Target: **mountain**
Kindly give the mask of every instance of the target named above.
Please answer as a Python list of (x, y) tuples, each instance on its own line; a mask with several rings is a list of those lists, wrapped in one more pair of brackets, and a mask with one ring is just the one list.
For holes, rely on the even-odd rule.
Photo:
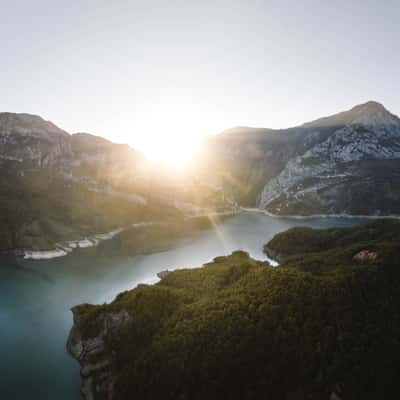
[[(133, 166), (144, 158), (134, 150), (121, 151), (120, 146), (99, 138), (92, 137), (91, 144), (85, 142), (80, 135), (71, 135), (49, 122), (36, 115), (24, 114), (0, 113), (0, 204), (2, 211), (0, 218), (0, 251), (29, 250), (59, 250), (59, 254), (63, 254), (61, 242), (83, 238), (98, 233), (103, 233), (137, 221), (140, 215), (144, 220), (150, 219), (144, 203), (139, 201), (135, 202), (122, 195), (116, 196), (114, 192), (115, 169), (121, 169), (127, 178), (130, 170), (123, 168), (122, 160), (128, 158)], [(96, 145), (100, 140), (103, 146)], [(131, 181), (125, 178), (127, 185)]]
[(95, 244), (105, 235), (98, 235), (128, 227), (133, 224), (181, 219), (188, 215), (205, 213), (234, 206), (232, 202), (228, 204), (221, 191), (201, 183), (195, 184), (189, 179), (176, 179), (158, 166), (147, 161), (142, 154), (126, 145), (113, 143), (103, 138), (87, 133), (70, 134), (38, 116), (26, 114), (0, 113), (0, 207), (2, 211), (0, 218), (0, 251), (10, 251), (25, 255), (31, 251), (53, 251), (45, 254), (62, 255), (79, 245), (79, 241), (83, 239), (82, 246)]
[(205, 139), (200, 147), (198, 156), (190, 170), (176, 175), (145, 159), (142, 154), (126, 145), (118, 144), (88, 133), (70, 134), (38, 116), (27, 114), (0, 113), (0, 205), (3, 211), (0, 217), (0, 252), (16, 249), (45, 250), (57, 248), (60, 243), (114, 230), (139, 222), (162, 220), (165, 216), (190, 215), (235, 209), (237, 205), (260, 208), (277, 215), (349, 214), (368, 215), (400, 215), (400, 119), (375, 102), (368, 102), (343, 112), (288, 129), (278, 130), (259, 128), (237, 127)]
[(260, 208), (279, 215), (348, 214), (381, 215), (400, 214), (400, 119), (385, 109), (383, 105), (371, 101), (354, 107), (350, 110), (304, 124), (298, 127), (282, 130), (243, 128), (236, 128), (206, 140), (203, 149), (203, 157), (212, 162), (222, 178), (242, 204)]
[(68, 341), (68, 349), (81, 365), (82, 399), (184, 399), (199, 400), (240, 399), (325, 400), (393, 398), (398, 390), (400, 351), (400, 321), (398, 314), (400, 303), (400, 273), (396, 260), (399, 256), (400, 222), (395, 220), (380, 220), (353, 227), (322, 230), (295, 228), (277, 235), (266, 245), (266, 249), (280, 255), (281, 265), (273, 268), (264, 262), (251, 259), (247, 253), (238, 251), (229, 256), (218, 257), (201, 268), (176, 270), (161, 274), (161, 281), (154, 285), (142, 285), (118, 295), (112, 303), (100, 305), (84, 304), (73, 308), (74, 322)]
[[(9, 167), (13, 164), (19, 170), (52, 168), (59, 172), (73, 176), (79, 166), (86, 164), (87, 179), (90, 175), (90, 167), (112, 166), (121, 168), (125, 164), (129, 163), (132, 168), (144, 161), (143, 155), (125, 145), (115, 144), (103, 138), (84, 133), (72, 135), (59, 128), (51, 122), (47, 121), (36, 115), (26, 114), (0, 113), (0, 167), (5, 165)], [(124, 173), (128, 173), (126, 167)]]
[(399, 121), (398, 117), (391, 113), (381, 104), (375, 101), (371, 101), (358, 105), (347, 111), (341, 112), (328, 117), (321, 118), (303, 125), (305, 127), (311, 127), (336, 126), (360, 124), (379, 127), (383, 125), (390, 126), (398, 125)]
[(280, 174), (266, 184), (261, 195), (259, 206), (274, 213), (285, 214), (333, 214), (338, 213), (375, 215), (400, 214), (400, 120), (378, 103), (369, 102), (342, 113), (306, 124), (304, 128), (310, 131), (306, 135), (318, 135), (322, 127), (334, 127), (334, 131), (326, 138), (290, 160)]
[(0, 161), (2, 164), (6, 160), (15, 161), (30, 166), (44, 167), (50, 166), (58, 159), (71, 156), (71, 150), (69, 138), (69, 134), (59, 128), (52, 123), (44, 120), (39, 116), (27, 114), (0, 113)]

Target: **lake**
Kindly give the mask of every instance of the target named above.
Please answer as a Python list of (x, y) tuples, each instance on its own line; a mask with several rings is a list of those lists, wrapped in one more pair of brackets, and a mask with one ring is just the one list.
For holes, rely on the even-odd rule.
[(231, 217), (222, 225), (195, 233), (166, 252), (137, 256), (112, 256), (103, 254), (96, 248), (80, 249), (65, 257), (50, 260), (36, 261), (4, 256), (0, 258), (0, 392), (3, 399), (24, 400), (79, 400), (79, 364), (71, 358), (66, 351), (65, 345), (72, 322), (71, 306), (82, 303), (98, 303), (109, 302), (120, 292), (134, 287), (139, 283), (151, 283), (156, 281), (157, 272), (168, 269), (197, 267), (217, 256), (229, 254), (234, 250), (243, 249), (256, 259), (265, 259), (262, 246), (278, 232), (300, 225), (321, 228), (351, 225), (360, 222), (360, 218), (325, 218), (303, 219), (274, 218), (261, 213), (245, 212)]

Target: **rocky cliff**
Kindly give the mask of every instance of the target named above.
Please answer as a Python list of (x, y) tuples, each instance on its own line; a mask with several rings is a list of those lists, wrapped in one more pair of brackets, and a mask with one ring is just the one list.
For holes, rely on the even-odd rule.
[(207, 160), (206, 165), (212, 165), (213, 176), (205, 170), (203, 174), (211, 180), (216, 179), (223, 183), (227, 189), (232, 191), (242, 205), (261, 208), (278, 215), (351, 214), (380, 215), (400, 214), (400, 119), (388, 111), (379, 103), (371, 101), (357, 106), (349, 110), (296, 127), (282, 130), (258, 129), (241, 127), (232, 129), (214, 137), (207, 139), (203, 145), (203, 159)]
[[(335, 125), (335, 130), (323, 141), (312, 146), (307, 151), (290, 159), (280, 173), (265, 185), (259, 203), (259, 207), (277, 214), (289, 215), (330, 214), (344, 213), (348, 214), (381, 215), (400, 214), (400, 120), (389, 112), (380, 104), (371, 102), (356, 107), (345, 113), (306, 124), (305, 127), (316, 132), (322, 127)], [(305, 135), (315, 134), (312, 132)]]
[(44, 120), (39, 116), (27, 114), (0, 113), (0, 163), (9, 160), (18, 162), (33, 167), (50, 167), (57, 163), (58, 161), (72, 156), (70, 139), (70, 135), (66, 132), (60, 129), (52, 123)]
[(87, 179), (94, 183), (101, 177), (104, 181), (114, 179), (117, 169), (128, 178), (132, 170), (138, 170), (140, 164), (144, 163), (144, 157), (138, 152), (125, 145), (115, 144), (98, 136), (81, 133), (72, 135), (59, 128), (50, 121), (46, 121), (39, 116), (30, 114), (0, 113), (0, 167), (12, 168), (21, 173), (31, 170), (40, 169), (46, 169), (63, 174), (65, 178)]
[(94, 326), (98, 327), (96, 334), (90, 337), (86, 337), (82, 334), (81, 327), (82, 322), (85, 318), (89, 305), (81, 305), (73, 308), (74, 325), (68, 338), (67, 347), (72, 356), (77, 359), (81, 366), (81, 398), (87, 400), (111, 400), (116, 398), (114, 394), (115, 376), (114, 370), (115, 359), (115, 355), (109, 347), (109, 343), (117, 338), (124, 337), (124, 332), (128, 331), (133, 319), (126, 311), (122, 311), (100, 315), (92, 322)]

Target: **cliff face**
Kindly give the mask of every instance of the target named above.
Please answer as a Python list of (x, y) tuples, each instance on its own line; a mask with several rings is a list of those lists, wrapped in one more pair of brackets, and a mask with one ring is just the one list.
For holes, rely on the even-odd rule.
[(20, 163), (24, 163), (27, 167), (48, 167), (53, 166), (61, 159), (71, 157), (71, 153), (70, 135), (50, 122), (44, 120), (38, 116), (27, 114), (0, 113), (0, 161), (4, 160), (15, 161)]
[[(242, 127), (229, 130), (215, 136), (206, 138), (202, 145), (199, 157), (197, 171), (205, 181), (215, 182), (224, 187), (227, 192), (231, 192), (241, 205), (254, 207), (259, 199), (265, 183), (272, 179), (280, 173), (288, 161), (299, 153), (303, 152), (313, 143), (322, 139), (317, 135), (304, 140), (304, 129), (296, 128), (278, 131), (267, 129), (258, 129)], [(329, 128), (322, 130), (321, 135), (325, 135)]]
[[(273, 213), (285, 215), (332, 214), (338, 213), (374, 215), (387, 214), (400, 214), (400, 208), (398, 201), (400, 197), (400, 176), (398, 168), (400, 164), (400, 120), (389, 113), (380, 105), (368, 104), (348, 113), (354, 116), (344, 118), (347, 124), (336, 129), (326, 140), (313, 146), (304, 153), (289, 160), (284, 169), (266, 184), (261, 195), (259, 207)], [(318, 124), (329, 124), (329, 118), (307, 125), (312, 129), (319, 129)], [(338, 117), (332, 117), (331, 123), (339, 123)], [(362, 201), (365, 196), (370, 198), (369, 202)]]
[(90, 180), (94, 185), (100, 178), (105, 181), (115, 179), (119, 169), (119, 176), (124, 176), (127, 180), (134, 169), (137, 176), (140, 164), (145, 162), (143, 156), (138, 152), (125, 145), (115, 144), (105, 139), (93, 135), (81, 133), (72, 135), (59, 128), (51, 122), (46, 121), (37, 115), (9, 113), (0, 113), (0, 169), (6, 162), (8, 167), (13, 162), (13, 168), (22, 173), (27, 170), (38, 169), (50, 169), (54, 172), (62, 173), (65, 178)]
[(67, 344), (67, 348), (70, 353), (81, 364), (81, 376), (82, 380), (81, 389), (81, 397), (85, 400), (111, 400), (115, 398), (114, 395), (115, 373), (113, 372), (115, 360), (114, 354), (110, 346), (114, 338), (123, 337), (123, 332), (129, 329), (132, 320), (128, 313), (124, 311), (99, 315), (91, 324), (97, 328), (88, 337), (84, 337), (81, 331), (81, 324), (89, 305), (81, 305), (73, 308), (74, 324), (69, 336)]

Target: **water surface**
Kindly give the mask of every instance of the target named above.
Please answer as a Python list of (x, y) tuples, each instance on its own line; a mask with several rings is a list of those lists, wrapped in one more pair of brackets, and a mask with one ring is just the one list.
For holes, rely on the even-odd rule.
[(264, 259), (261, 247), (277, 233), (293, 226), (305, 225), (320, 228), (351, 225), (361, 220), (348, 218), (319, 218), (302, 220), (275, 218), (259, 213), (244, 212), (229, 219), (223, 225), (196, 233), (165, 252), (134, 257), (106, 255), (95, 248), (79, 250), (66, 257), (51, 260), (35, 261), (12, 257), (0, 257), (0, 391), (2, 399), (25, 400), (79, 400), (79, 366), (66, 352), (65, 345), (72, 320), (71, 307), (84, 302), (95, 303), (110, 302), (119, 292), (135, 287), (138, 283), (155, 282), (157, 272), (167, 269), (197, 267), (219, 255), (226, 255), (237, 249), (248, 251), (253, 258)]

